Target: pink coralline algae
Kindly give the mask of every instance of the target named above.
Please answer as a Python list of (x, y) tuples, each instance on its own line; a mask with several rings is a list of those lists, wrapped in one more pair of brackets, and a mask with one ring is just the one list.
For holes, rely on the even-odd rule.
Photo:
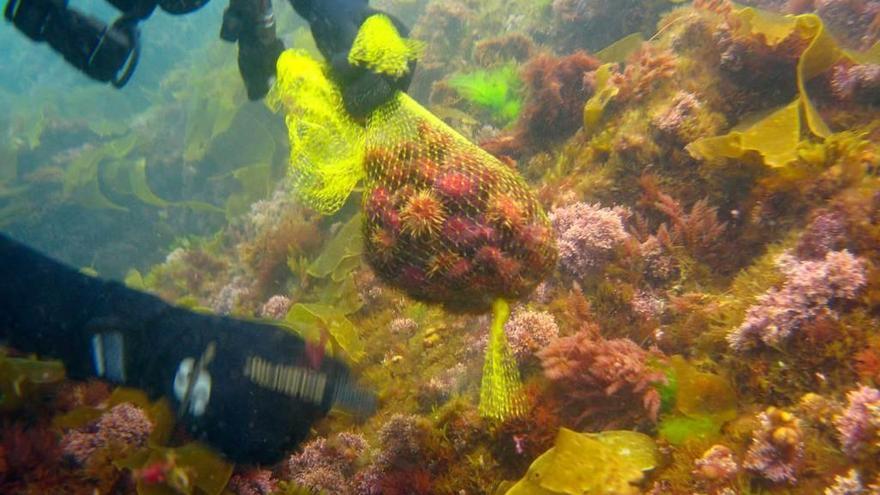
[(846, 476), (840, 475), (836, 476), (833, 485), (824, 490), (824, 495), (868, 495), (861, 481), (858, 471), (851, 469)]
[(581, 280), (599, 271), (612, 258), (615, 249), (630, 237), (623, 223), (630, 215), (629, 211), (623, 208), (603, 208), (598, 204), (576, 203), (569, 206), (555, 209), (549, 216), (557, 234), (557, 243), (561, 268), (569, 275), (576, 279)]
[(652, 319), (660, 317), (665, 309), (666, 305), (665, 301), (656, 294), (650, 291), (640, 289), (636, 291), (631, 300), (631, 306), (635, 314), (645, 319)]
[(820, 16), (833, 34), (852, 47), (859, 49), (867, 49), (878, 41), (878, 31), (875, 24), (877, 17), (880, 13), (880, 1), (874, 0), (815, 0), (816, 13)]
[(353, 433), (343, 432), (338, 435), (331, 441), (325, 438), (319, 438), (310, 442), (304, 446), (301, 452), (290, 457), (287, 462), (284, 469), (286, 478), (307, 489), (343, 495), (355, 494), (355, 488), (352, 482), (358, 467), (358, 459), (366, 452), (368, 445), (362, 436)]
[(880, 103), (880, 64), (866, 64), (851, 66), (836, 66), (833, 71), (831, 81), (832, 93), (840, 100), (863, 103)]
[(379, 432), (379, 439), (381, 450), (374, 463), (384, 468), (401, 467), (408, 464), (419, 463), (424, 453), (424, 445), (429, 433), (429, 426), (420, 420), (417, 416), (411, 415), (395, 414), (385, 423)]
[(676, 276), (679, 270), (677, 261), (671, 254), (666, 246), (664, 246), (656, 236), (650, 235), (645, 241), (640, 244), (639, 251), (642, 257), (644, 269), (644, 273), (650, 280), (660, 282), (669, 280)]
[(624, 338), (607, 340), (601, 337), (595, 327), (588, 327), (571, 336), (558, 338), (538, 354), (546, 376), (564, 389), (564, 399), (583, 409), (578, 421), (599, 412), (600, 408), (618, 406), (624, 411), (632, 409), (633, 403), (640, 405), (651, 420), (656, 421), (662, 399), (655, 386), (666, 382), (665, 376), (661, 371), (650, 368), (649, 361), (663, 359), (659, 351), (646, 351), (631, 340)]
[(688, 132), (688, 126), (692, 126), (693, 122), (702, 106), (702, 104), (694, 94), (682, 91), (675, 96), (669, 108), (655, 116), (652, 120), (652, 124), (655, 129), (664, 135), (676, 138), (685, 141), (692, 137), (690, 132)]
[[(504, 328), (508, 341), (509, 346), (518, 362), (522, 364), (546, 346), (559, 335), (559, 329), (554, 317), (549, 312), (532, 310), (524, 306), (520, 306), (514, 309)], [(471, 346), (468, 350), (471, 354), (482, 355), (485, 351), (488, 341), (488, 332), (481, 332), (472, 339)], [(491, 320), (486, 317), (480, 317), (477, 326), (487, 329)]]
[(793, 414), (770, 406), (765, 412), (760, 413), (758, 417), (760, 424), (758, 429), (753, 435), (752, 443), (746, 455), (743, 466), (748, 469), (771, 481), (778, 483), (786, 482), (793, 484), (797, 482), (797, 473), (804, 459), (804, 445), (800, 422)]
[(240, 276), (235, 276), (233, 280), (226, 285), (211, 299), (210, 304), (211, 309), (217, 314), (226, 315), (230, 314), (242, 300), (245, 300), (251, 291), (250, 287), (244, 277)]
[(94, 454), (101, 450), (109, 448), (116, 452), (145, 445), (148, 438), (152, 431), (154, 426), (143, 410), (129, 403), (122, 403), (115, 406), (103, 414), (99, 419), (83, 428), (68, 431), (61, 440), (61, 446), (65, 456), (81, 466), (87, 465)]
[(504, 328), (511, 348), (518, 361), (524, 361), (548, 345), (551, 340), (558, 337), (559, 329), (554, 317), (550, 313), (543, 311), (535, 311), (520, 307), (514, 311)]
[(265, 303), (263, 305), (260, 310), (260, 317), (278, 320), (284, 319), (291, 305), (291, 300), (287, 297), (283, 295), (274, 295)]
[[(414, 415), (394, 414), (382, 427), (379, 432), (379, 449), (371, 464), (356, 475), (357, 495), (380, 495), (387, 493), (386, 484), (394, 484), (395, 479), (406, 480), (408, 475), (417, 472), (421, 472), (429, 468), (425, 461), (428, 453), (425, 446), (430, 434), (430, 424)], [(408, 493), (419, 494), (420, 490), (414, 489)]]
[(693, 472), (694, 477), (706, 483), (714, 484), (731, 480), (736, 477), (739, 472), (739, 466), (731, 449), (723, 445), (713, 445), (703, 454), (701, 458), (695, 461), (695, 468)]
[(254, 469), (233, 475), (226, 488), (236, 495), (269, 495), (273, 493), (278, 489), (277, 484), (272, 477), (272, 472), (268, 470), (258, 469)]
[(827, 252), (823, 260), (802, 260), (787, 254), (780, 257), (776, 264), (787, 278), (782, 288), (772, 288), (757, 298), (757, 303), (748, 309), (745, 320), (742, 325), (728, 335), (727, 340), (734, 350), (741, 351), (753, 349), (759, 341), (771, 347), (779, 347), (804, 324), (821, 317), (835, 318), (837, 314), (832, 308), (835, 302), (854, 299), (857, 294), (866, 284), (866, 269), (863, 260), (854, 256), (846, 250)]
[(426, 409), (445, 402), (454, 395), (461, 392), (465, 384), (466, 367), (461, 363), (457, 363), (456, 365), (443, 371), (437, 376), (433, 377), (419, 387), (417, 395), (417, 399), (420, 405)]
[(844, 453), (852, 457), (857, 457), (876, 452), (880, 446), (880, 393), (877, 389), (862, 385), (859, 389), (851, 391), (847, 394), (848, 404), (841, 414), (835, 417), (834, 421)]
[(836, 212), (823, 212), (815, 217), (808, 225), (798, 242), (795, 252), (798, 258), (805, 259), (822, 259), (830, 251), (842, 249), (847, 243), (847, 226), (843, 214)]

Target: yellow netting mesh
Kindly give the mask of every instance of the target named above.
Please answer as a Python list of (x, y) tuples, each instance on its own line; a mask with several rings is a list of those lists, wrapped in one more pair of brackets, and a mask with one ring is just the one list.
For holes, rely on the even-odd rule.
[(498, 298), (493, 305), (493, 321), (490, 327), (490, 333), (482, 373), (479, 409), (481, 416), (502, 420), (508, 417), (521, 416), (525, 411), (525, 398), (522, 390), (517, 363), (509, 347), (504, 329), (505, 324), (510, 314), (509, 305), (504, 299)]
[(290, 175), (294, 189), (302, 201), (311, 208), (323, 214), (330, 214), (341, 208), (353, 189), (364, 176), (363, 165), (365, 134), (364, 128), (351, 119), (345, 110), (340, 89), (327, 77), (324, 65), (303, 52), (289, 50), (282, 53), (277, 62), (276, 84), (267, 96), (266, 103), (276, 112), (283, 110), (289, 133), (290, 152)]
[[(480, 410), (485, 417), (503, 418), (523, 412), (516, 364), (507, 348), (503, 327), (508, 313), (505, 299), (518, 299), (533, 289), (555, 266), (556, 252), (550, 222), (523, 179), (512, 169), (474, 145), (402, 92), (370, 115), (363, 126), (346, 116), (339, 89), (328, 79), (323, 66), (304, 55), (288, 51), (278, 61), (277, 82), (267, 101), (275, 111), (284, 110), (291, 140), (291, 173), (297, 193), (307, 205), (328, 215), (340, 208), (356, 183), (364, 178), (363, 225), (366, 258), (382, 279), (419, 300), (441, 304), (452, 310), (495, 311), (484, 370)], [(381, 15), (376, 25), (366, 21), (358, 37), (362, 44), (352, 49), (365, 65), (390, 73), (405, 68), (413, 55), (413, 44), (401, 39), (388, 19)]]
[(378, 73), (382, 73), (396, 77), (404, 76), (409, 69), (409, 62), (416, 60), (424, 48), (424, 44), (416, 40), (406, 39), (400, 36), (391, 19), (381, 14), (377, 14), (366, 19), (359, 30), (350, 50), (348, 59), (351, 64), (357, 66), (364, 66)]

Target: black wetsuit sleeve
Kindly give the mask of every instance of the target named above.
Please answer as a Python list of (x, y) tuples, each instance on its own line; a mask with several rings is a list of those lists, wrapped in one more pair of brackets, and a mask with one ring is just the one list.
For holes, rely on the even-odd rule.
[(69, 377), (81, 378), (93, 375), (88, 326), (100, 322), (95, 315), (136, 315), (139, 327), (160, 316), (169, 306), (156, 297), (129, 289), (119, 283), (89, 276), (50, 258), (0, 233), (0, 335), (13, 347), (19, 350), (64, 360)]
[[(120, 283), (87, 275), (5, 236), (0, 234), (0, 263), (4, 275), (0, 281), (0, 334), (13, 349), (63, 361), (69, 377), (76, 379), (99, 377), (118, 383), (143, 389), (152, 397), (173, 395), (172, 384), (178, 364), (187, 357), (197, 357), (213, 337), (211, 330), (223, 326), (226, 320), (233, 324), (238, 322), (211, 315), (201, 315), (173, 306), (150, 294), (131, 289)], [(114, 339), (99, 339), (110, 335)]]
[[(144, 390), (151, 396), (167, 396), (195, 438), (206, 440), (235, 461), (272, 463), (308, 435), (312, 423), (325, 414), (336, 400), (359, 400), (372, 409), (371, 396), (352, 393), (348, 368), (340, 361), (326, 356), (320, 363), (311, 363), (304, 340), (288, 330), (266, 323), (192, 312), (169, 304), (156, 297), (114, 282), (88, 276), (0, 234), (0, 334), (13, 348), (63, 360), (70, 378), (97, 376)], [(197, 400), (189, 383), (202, 383), (202, 372), (208, 381)], [(193, 375), (186, 368), (204, 370)]]

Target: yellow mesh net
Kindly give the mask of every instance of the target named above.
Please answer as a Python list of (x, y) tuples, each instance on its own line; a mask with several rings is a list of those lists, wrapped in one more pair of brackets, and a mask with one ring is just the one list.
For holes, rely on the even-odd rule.
[(282, 53), (277, 62), (276, 82), (266, 99), (268, 106), (275, 112), (283, 111), (288, 129), (290, 148), (290, 165), (289, 172), (294, 190), (305, 205), (323, 214), (331, 214), (341, 208), (353, 189), (364, 176), (363, 165), (365, 134), (364, 128), (353, 120), (344, 109), (341, 92), (325, 73), (325, 65), (317, 61), (304, 52), (289, 50)]
[(525, 402), (516, 361), (509, 347), (504, 329), (505, 324), (510, 314), (509, 305), (505, 300), (498, 298), (493, 305), (493, 318), (483, 368), (480, 393), (479, 411), (481, 416), (502, 420), (508, 417), (514, 417), (521, 416), (525, 411)]
[[(439, 304), (456, 311), (495, 311), (486, 357), (480, 407), (482, 415), (501, 419), (522, 412), (518, 374), (502, 329), (508, 313), (506, 300), (517, 299), (531, 291), (555, 266), (556, 250), (549, 220), (528, 187), (516, 171), (474, 145), (402, 92), (372, 113), (362, 126), (346, 116), (339, 89), (328, 79), (323, 66), (304, 55), (288, 51), (279, 58), (277, 82), (267, 101), (275, 111), (284, 110), (291, 140), (291, 171), (296, 191), (304, 203), (325, 214), (337, 211), (358, 181), (364, 179), (363, 226), (366, 259), (383, 280), (419, 300)], [(381, 25), (370, 26), (367, 20), (358, 37), (368, 49), (357, 51), (376, 67), (406, 67), (411, 55), (381, 57), (382, 39), (394, 50), (413, 46), (400, 38), (387, 17)]]
[(375, 72), (400, 77), (406, 74), (409, 68), (409, 62), (416, 60), (424, 48), (424, 44), (416, 40), (406, 39), (400, 36), (391, 19), (381, 14), (376, 14), (365, 20), (358, 32), (350, 50), (348, 60), (353, 65), (366, 67)]

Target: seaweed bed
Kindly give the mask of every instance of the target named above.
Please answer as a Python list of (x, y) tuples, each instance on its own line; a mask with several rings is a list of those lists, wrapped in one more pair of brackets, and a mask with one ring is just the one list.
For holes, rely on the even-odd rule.
[[(551, 217), (560, 256), (555, 272), (516, 305), (505, 329), (524, 382), (526, 414), (501, 421), (481, 418), (477, 408), (482, 360), (490, 320), (487, 316), (454, 314), (413, 300), (383, 284), (361, 259), (356, 197), (339, 213), (325, 218), (298, 204), (283, 180), (287, 133), (274, 115), (239, 103), (243, 97), (217, 82), (236, 77), (232, 70), (199, 78), (200, 88), (184, 91), (185, 73), (164, 82), (185, 94), (142, 115), (150, 123), (184, 114), (187, 139), (177, 148), (154, 149), (168, 129), (134, 139), (109, 125), (86, 128), (64, 115), (17, 127), (17, 170), (0, 169), (0, 224), (11, 230), (33, 228), (37, 220), (20, 214), (27, 202), (44, 197), (45, 219), (69, 206), (90, 209), (112, 229), (119, 207), (166, 227), (149, 261), (109, 260), (102, 271), (178, 304), (234, 315), (275, 319), (295, 330), (332, 329), (327, 350), (347, 359), (379, 397), (380, 410), (363, 423), (337, 411), (315, 426), (312, 437), (277, 466), (232, 466), (175, 433), (164, 405), (100, 382), (67, 382), (53, 364), (5, 354), (0, 360), (4, 415), (0, 437), (0, 492), (4, 493), (411, 494), (880, 494), (880, 43), (880, 1), (754, 1), (751, 8), (721, 0), (631, 2), (603, 0), (433, 0), (423, 3), (390, 0), (380, 4), (414, 23), (413, 36), (428, 43), (410, 93), (452, 126), (522, 173)], [(104, 242), (139, 243), (137, 231)], [(243, 130), (257, 128), (258, 138), (242, 139)], [(182, 162), (190, 172), (169, 172)], [(149, 469), (165, 469), (158, 482)], [(138, 159), (149, 156), (152, 173)], [(113, 251), (113, 243), (89, 249)]]

